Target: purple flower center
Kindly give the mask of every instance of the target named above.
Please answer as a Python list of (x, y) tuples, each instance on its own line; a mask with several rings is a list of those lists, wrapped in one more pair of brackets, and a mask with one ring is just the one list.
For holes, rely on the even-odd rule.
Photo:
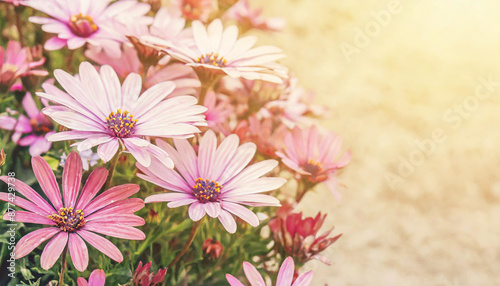
[(69, 26), (73, 33), (78, 36), (86, 38), (95, 33), (98, 29), (97, 25), (94, 22), (91, 16), (86, 15), (82, 15), (80, 12), (78, 15), (73, 15), (71, 16)]
[(128, 111), (124, 111), (122, 115), (120, 108), (116, 113), (112, 112), (109, 115), (106, 120), (110, 133), (116, 137), (121, 138), (125, 138), (129, 136), (134, 131), (136, 123), (137, 123), (137, 119), (133, 119), (133, 115), (129, 114)]
[(313, 176), (321, 171), (322, 167), (322, 164), (313, 160), (310, 160), (302, 166), (305, 171), (312, 174)]
[(195, 181), (195, 185), (193, 187), (193, 192), (197, 199), (202, 203), (213, 202), (217, 201), (218, 198), (221, 192), (222, 185), (221, 187), (218, 182), (213, 182), (215, 181), (199, 178), (198, 177)]
[(218, 53), (209, 53), (211, 54), (207, 54), (200, 56), (202, 57), (197, 58), (197, 62), (199, 63), (211, 65), (219, 67), (223, 67), (226, 65), (227, 61), (221, 56), (220, 57)]
[(69, 232), (73, 232), (79, 229), (84, 226), (86, 222), (84, 217), (83, 210), (75, 210), (71, 207), (67, 208), (60, 208), (59, 213), (54, 213), (46, 217), (50, 219), (55, 222), (57, 227), (59, 227), (62, 231)]

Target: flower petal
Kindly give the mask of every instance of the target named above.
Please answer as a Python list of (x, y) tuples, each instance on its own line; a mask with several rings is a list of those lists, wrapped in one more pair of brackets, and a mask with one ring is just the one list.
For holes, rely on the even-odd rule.
[(6, 183), (20, 193), (27, 199), (32, 202), (45, 212), (45, 214), (52, 214), (56, 210), (48, 203), (36, 192), (29, 186), (23, 182), (14, 178), (6, 176), (0, 176), (0, 180), (4, 181)]
[(88, 282), (83, 278), (82, 277), (78, 277), (77, 280), (77, 286), (89, 286)]
[(58, 185), (53, 172), (47, 162), (38, 156), (36, 157), (32, 157), (32, 165), (34, 173), (42, 189), (55, 208), (58, 210), (63, 207), (61, 195)]
[(83, 229), (79, 229), (77, 233), (87, 242), (98, 250), (106, 255), (110, 258), (119, 263), (123, 261), (123, 256), (118, 248), (112, 243), (107, 239), (101, 236), (89, 231)]
[(105, 273), (104, 271), (100, 269), (97, 269), (93, 271), (89, 277), (89, 281), (90, 285), (88, 286), (104, 286), (105, 284)]
[(252, 226), (255, 227), (259, 225), (259, 220), (257, 216), (257, 215), (247, 208), (238, 204), (230, 202), (223, 202), (222, 205), (223, 209), (224, 209), (239, 217), (248, 223)]
[(107, 178), (108, 170), (103, 167), (99, 167), (93, 171), (89, 176), (81, 192), (81, 194), (75, 208), (78, 209), (84, 209), (87, 205), (95, 196), (103, 186)]
[(235, 233), (237, 228), (236, 222), (233, 217), (230, 213), (224, 210), (221, 210), (221, 212), (218, 217), (219, 220), (227, 231), (232, 234), (233, 233)]
[(194, 221), (198, 221), (205, 216), (205, 210), (203, 204), (199, 203), (200, 202), (196, 202), (192, 204), (191, 204), (188, 211), (189, 217)]
[(56, 225), (56, 223), (50, 219), (43, 215), (27, 211), (21, 211), (15, 210), (13, 217), (8, 215), (12, 212), (6, 212), (3, 217), (4, 220), (14, 221), (18, 222), (31, 223), (49, 225)]
[(81, 158), (77, 152), (71, 152), (67, 158), (64, 167), (62, 182), (62, 185), (64, 197), (64, 204), (66, 208), (74, 207), (80, 188), (82, 176), (82, 171), (83, 167)]
[(42, 243), (48, 239), (52, 238), (55, 235), (62, 231), (58, 228), (51, 227), (39, 229), (29, 233), (21, 238), (16, 245), (15, 250), (15, 258), (18, 259), (23, 257), (28, 254), (32, 251)]
[(184, 178), (189, 185), (193, 185), (197, 177), (199, 177), (196, 153), (191, 145), (187, 140), (183, 139), (174, 139), (174, 143), (177, 150), (164, 141), (162, 140), (156, 140), (156, 144), (161, 148), (167, 151), (167, 152), (174, 162), (175, 166), (179, 172)]
[(220, 213), (221, 209), (220, 203), (216, 202), (208, 202), (204, 204), (204, 208), (206, 212), (209, 216), (213, 218), (217, 217)]
[(235, 154), (239, 145), (239, 138), (236, 134), (232, 134), (225, 138), (215, 152), (213, 164), (209, 170), (209, 173), (206, 178), (210, 178), (216, 181), (218, 181), (219, 178), (224, 172), (229, 163)]
[(255, 144), (250, 142), (241, 145), (238, 148), (232, 159), (230, 161), (224, 171), (218, 179), (218, 182), (223, 185), (224, 185), (237, 174), (247, 166), (254, 156), (257, 148)]
[(116, 153), (118, 149), (119, 145), (118, 139), (114, 139), (114, 140), (99, 145), (97, 152), (100, 158), (102, 159), (103, 163), (105, 163), (111, 160)]
[(31, 145), (29, 149), (29, 152), (32, 157), (37, 156), (48, 151), (50, 149), (52, 142), (47, 141), (43, 136), (40, 136), (36, 138), (36, 139)]
[(151, 156), (149, 152), (148, 153), (146, 147), (137, 146), (131, 141), (125, 139), (123, 142), (127, 149), (140, 164), (146, 167), (149, 167), (151, 163)]
[(68, 232), (60, 232), (56, 235), (48, 242), (43, 251), (40, 259), (41, 267), (45, 270), (50, 269), (56, 262), (59, 258), (65, 247), (68, 241)]
[(224, 185), (227, 191), (228, 190), (241, 186), (243, 186), (248, 183), (273, 170), (279, 163), (275, 160), (265, 160), (260, 162), (259, 162), (249, 166), (246, 168)]
[(103, 216), (100, 212), (97, 212), (90, 216), (85, 218), (87, 222), (91, 222), (89, 221), (100, 223), (113, 223), (118, 225), (135, 226), (141, 226), (145, 224), (145, 220), (141, 217), (136, 215), (130, 214), (116, 214), (107, 216)]
[(251, 285), (252, 286), (265, 286), (265, 282), (262, 276), (261, 275), (253, 265), (248, 262), (244, 261), (243, 264), (243, 269), (246, 276)]
[(83, 210), (85, 215), (89, 215), (101, 209), (110, 204), (127, 198), (136, 193), (140, 190), (139, 186), (135, 184), (124, 184), (113, 187), (106, 191), (101, 194), (89, 203)]
[(309, 271), (300, 275), (295, 281), (292, 285), (293, 286), (308, 286), (312, 283), (313, 275), (314, 274), (313, 271)]
[(30, 118), (35, 118), (39, 113), (40, 112), (30, 92), (27, 92), (22, 101), (22, 106), (23, 104), (24, 109)]
[(108, 223), (92, 222), (92, 221), (86, 223), (84, 227), (85, 230), (99, 233), (110, 236), (124, 239), (135, 240), (142, 240), (145, 238), (145, 234), (140, 230), (130, 226), (121, 225), (117, 225), (112, 223)]
[(4, 193), (0, 193), (0, 200), (3, 201), (8, 202), (24, 209), (31, 212), (42, 215), (42, 216), (46, 216), (48, 213), (38, 206), (32, 202), (23, 198), (19, 196), (14, 196), (14, 194)]
[(134, 115), (134, 117), (140, 120), (140, 117), (154, 107), (172, 92), (175, 88), (175, 84), (171, 81), (166, 81), (155, 85), (144, 92), (139, 98), (136, 103), (133, 107), (133, 111), (129, 111)]
[(81, 272), (85, 271), (88, 265), (89, 259), (87, 246), (80, 236), (75, 233), (69, 233), (69, 239), (68, 246), (71, 258), (76, 269)]
[(294, 262), (292, 257), (287, 257), (283, 263), (282, 264), (279, 271), (277, 279), (276, 284), (281, 286), (290, 286), (292, 282), (294, 274), (295, 269), (294, 266)]
[(242, 283), (237, 279), (233, 276), (229, 274), (226, 274), (226, 278), (230, 285), (233, 286), (244, 286), (244, 284)]
[(210, 130), (205, 133), (205, 134), (201, 140), (199, 147), (198, 156), (198, 160), (199, 176), (204, 179), (212, 179), (208, 176), (209, 174), (212, 167), (213, 169), (213, 160), (215, 160), (215, 154), (217, 146), (217, 139), (214, 132)]
[(176, 201), (177, 200), (192, 199), (196, 200), (193, 195), (182, 193), (160, 193), (162, 194), (157, 194), (149, 196), (145, 199), (145, 203), (164, 202)]

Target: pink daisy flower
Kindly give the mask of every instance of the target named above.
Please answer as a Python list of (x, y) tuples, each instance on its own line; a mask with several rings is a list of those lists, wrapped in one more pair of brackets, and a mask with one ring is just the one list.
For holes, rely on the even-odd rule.
[(50, 141), (75, 140), (84, 140), (75, 143), (80, 152), (98, 145), (98, 153), (103, 162), (108, 162), (117, 152), (120, 145), (124, 146), (143, 166), (149, 166), (151, 162), (151, 157), (155, 157), (169, 167), (173, 167), (172, 161), (164, 150), (150, 143), (145, 137), (187, 138), (200, 131), (196, 126), (206, 125), (203, 113), (207, 108), (197, 105), (197, 99), (192, 96), (179, 96), (172, 98), (167, 98), (175, 88), (175, 83), (168, 81), (160, 83), (148, 89), (141, 96), (142, 78), (137, 74), (129, 73), (122, 86), (114, 69), (107, 65), (100, 67), (100, 74), (89, 62), (83, 62), (80, 66), (80, 72), (78, 76), (74, 77), (61, 70), (57, 70), (53, 73), (58, 81), (67, 93), (60, 90), (52, 85), (43, 85), (45, 93), (36, 93), (41, 97), (58, 104), (43, 108), (44, 113), (58, 123), (73, 130), (57, 133), (46, 137)]
[(29, 18), (31, 22), (42, 25), (42, 30), (49, 33), (58, 34), (45, 42), (45, 49), (50, 50), (57, 50), (62, 48), (67, 45), (69, 49), (76, 49), (83, 46), (86, 43), (103, 48), (108, 54), (118, 56), (120, 55), (120, 41), (124, 40), (116, 31), (115, 27), (117, 23), (124, 23), (130, 21), (137, 23), (150, 23), (152, 18), (143, 16), (149, 11), (150, 5), (143, 3), (139, 3), (135, 0), (118, 1), (110, 5), (111, 0), (83, 0), (79, 1), (63, 0), (48, 0), (42, 1), (30, 0), (26, 5), (38, 10), (50, 16), (52, 18), (33, 16)]
[(34, 69), (43, 65), (45, 61), (43, 57), (37, 61), (31, 61), (29, 60), (26, 48), (22, 48), (20, 43), (15, 41), (8, 41), (7, 48), (5, 51), (4, 47), (0, 47), (0, 92), (5, 92), (9, 90), (19, 78), (32, 75), (37, 76), (45, 76), (49, 73), (45, 70)]
[(325, 183), (335, 196), (340, 200), (340, 195), (337, 191), (337, 181), (334, 175), (338, 170), (344, 167), (350, 162), (351, 152), (345, 152), (338, 160), (342, 143), (342, 138), (338, 135), (332, 132), (324, 135), (319, 134), (316, 127), (313, 126), (306, 129), (295, 128), (285, 136), (284, 147), (283, 152), (275, 152), (286, 166), (297, 173), (300, 177), (304, 177), (310, 184), (314, 185), (321, 182)]
[(252, 29), (257, 29), (267, 31), (280, 31), (284, 28), (285, 24), (285, 20), (282, 18), (266, 18), (262, 15), (263, 9), (261, 8), (256, 9), (252, 10), (248, 0), (240, 0), (227, 11), (224, 18), (235, 19), (240, 27), (245, 31)]
[(90, 275), (88, 281), (81, 277), (78, 277), (77, 281), (77, 285), (80, 286), (104, 286), (105, 284), (105, 273), (104, 271), (100, 269), (95, 269)]
[[(287, 257), (281, 266), (277, 277), (276, 286), (307, 286), (311, 284), (313, 277), (313, 272), (309, 271), (299, 276), (294, 281), (295, 267), (292, 257)], [(253, 286), (265, 286), (266, 284), (263, 278), (256, 268), (250, 263), (245, 261), (243, 264), (243, 269), (246, 277), (249, 283)], [(226, 274), (226, 278), (231, 286), (244, 286), (244, 284), (230, 274)]]
[(170, 208), (189, 205), (189, 217), (194, 221), (200, 221), (207, 213), (210, 217), (218, 218), (228, 232), (234, 233), (237, 227), (232, 213), (255, 227), (259, 224), (259, 220), (254, 213), (242, 205), (257, 206), (280, 206), (279, 200), (271, 196), (260, 194), (280, 187), (287, 181), (283, 178), (271, 177), (259, 178), (277, 166), (277, 160), (265, 160), (246, 167), (252, 159), (256, 151), (256, 146), (252, 143), (247, 143), (239, 146), (239, 138), (235, 135), (229, 135), (217, 148), (217, 139), (214, 132), (209, 130), (201, 140), (197, 154), (187, 140), (174, 139), (175, 148), (161, 140), (157, 140), (158, 146), (169, 153), (176, 166), (176, 170), (168, 169), (155, 159), (152, 160), (151, 167), (147, 168), (138, 162), (137, 167), (145, 174), (138, 174), (138, 177), (174, 192), (152, 195), (145, 199), (147, 203), (167, 201)]
[(273, 82), (281, 83), (283, 78), (287, 77), (286, 68), (273, 62), (285, 56), (278, 47), (270, 46), (263, 46), (256, 48), (252, 48), (258, 38), (251, 36), (238, 39), (238, 28), (233, 25), (224, 29), (220, 19), (216, 19), (207, 28), (199, 21), (193, 21), (192, 26), (194, 38), (196, 45), (193, 47), (178, 45), (180, 46), (170, 47), (171, 43), (159, 38), (150, 36), (145, 36), (141, 38), (145, 42), (156, 46), (163, 51), (168, 53), (173, 57), (181, 61), (194, 68), (198, 75), (201, 82), (206, 84), (217, 76), (226, 74), (232, 77), (241, 77), (253, 80), (258, 79)]
[[(53, 130), (53, 125), (49, 118), (39, 111), (35, 102), (29, 92), (27, 92), (22, 102), (23, 107), (28, 117), (22, 114), (19, 117), (17, 121), (13, 118), (6, 119), (6, 124), (0, 124), (0, 129), (4, 125), (5, 129), (10, 130), (14, 130), (15, 132), (12, 137), (13, 142), (21, 146), (30, 146), (29, 150), (30, 156), (37, 156), (49, 150), (51, 146), (51, 142), (47, 141), (45, 138), (46, 135), (50, 135), (55, 133)], [(11, 129), (13, 119), (16, 122)], [(22, 138), (20, 138), (24, 134), (28, 135)], [(1, 118), (0, 116), (0, 121), (4, 121)]]
[(51, 227), (36, 230), (26, 235), (19, 240), (16, 246), (15, 259), (24, 257), (45, 241), (49, 240), (44, 249), (41, 256), (41, 267), (46, 270), (52, 267), (61, 255), (67, 245), (74, 265), (78, 271), (84, 271), (87, 267), (89, 260), (88, 252), (85, 241), (115, 261), (121, 262), (123, 257), (119, 249), (108, 240), (96, 233), (124, 239), (137, 240), (142, 240), (146, 237), (143, 232), (133, 227), (145, 224), (144, 219), (133, 214), (144, 206), (144, 202), (140, 199), (127, 199), (139, 191), (139, 186), (134, 184), (126, 184), (113, 187), (96, 196), (106, 180), (109, 171), (102, 167), (95, 169), (89, 176), (80, 193), (82, 174), (82, 162), (77, 152), (72, 152), (67, 159), (62, 177), (62, 196), (54, 174), (48, 164), (40, 157), (32, 157), (32, 164), (34, 173), (48, 201), (42, 198), (39, 194), (26, 184), (18, 180), (12, 181), (11, 177), (1, 176), (0, 179), (25, 197), (16, 196), (13, 200), (9, 193), (0, 193), (0, 200), (7, 201), (25, 210), (16, 212), (12, 218), (6, 212), (4, 219), (19, 222), (47, 225)]

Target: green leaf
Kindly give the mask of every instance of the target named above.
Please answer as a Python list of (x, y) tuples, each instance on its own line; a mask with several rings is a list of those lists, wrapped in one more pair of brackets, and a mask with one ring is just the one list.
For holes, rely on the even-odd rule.
[(60, 167), (59, 166), (60, 161), (57, 159), (51, 156), (44, 155), (43, 158), (49, 165), (51, 168), (51, 169), (55, 171), (56, 170)]
[(30, 280), (35, 278), (32, 274), (30, 270), (24, 267), (21, 267), (21, 274), (22, 274), (24, 279), (26, 280)]

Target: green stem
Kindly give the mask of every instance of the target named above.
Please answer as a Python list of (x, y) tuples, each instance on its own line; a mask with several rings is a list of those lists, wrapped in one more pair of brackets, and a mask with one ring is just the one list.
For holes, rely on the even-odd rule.
[(65, 272), (67, 267), (67, 263), (66, 259), (68, 250), (68, 246), (66, 246), (62, 254), (62, 258), (61, 263), (62, 261), (61, 269), (58, 286), (62, 286), (65, 284), (63, 284)]
[(112, 178), (116, 168), (116, 166), (123, 151), (123, 149), (124, 148), (120, 147), (117, 153), (113, 158), (110, 163), (109, 171), (108, 176), (106, 182), (104, 186), (104, 190), (110, 189), (109, 188), (111, 184)]
[(196, 233), (200, 225), (202, 220), (200, 220), (196, 222), (195, 221), (192, 227), (190, 235), (187, 242), (186, 243), (182, 249), (177, 255), (174, 259), (167, 267), (167, 269), (169, 269), (177, 263), (180, 259), (187, 251), (189, 247), (192, 243), (194, 239)]
[(137, 250), (135, 253), (135, 255), (139, 255), (149, 246), (151, 242), (155, 240), (158, 236), (162, 234), (162, 232), (161, 231), (157, 231), (157, 228), (150, 232), (155, 234), (153, 235), (148, 235), (146, 239)]

